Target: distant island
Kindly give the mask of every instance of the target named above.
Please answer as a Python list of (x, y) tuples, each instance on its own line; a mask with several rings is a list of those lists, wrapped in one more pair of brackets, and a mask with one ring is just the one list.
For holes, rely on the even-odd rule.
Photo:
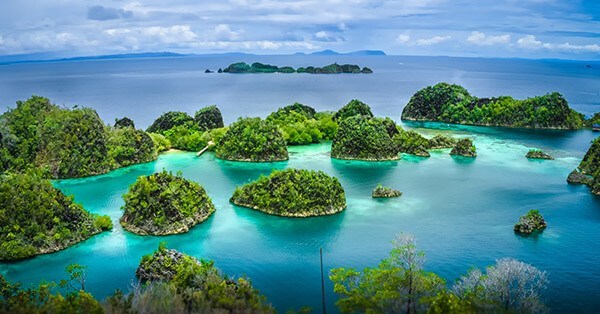
[(342, 73), (353, 74), (360, 74), (358, 73), (368, 74), (373, 73), (372, 69), (365, 67), (361, 69), (358, 65), (348, 64), (338, 65), (340, 64), (335, 63), (322, 67), (316, 67), (312, 66), (304, 67), (299, 67), (297, 70), (290, 66), (279, 67), (274, 65), (259, 63), (261, 62), (255, 62), (250, 65), (244, 62), (237, 62), (230, 65), (224, 69), (219, 69), (218, 73), (299, 73), (322, 74), (338, 74)]
[(463, 87), (459, 85), (444, 83), (440, 83), (433, 86), (429, 86), (418, 91), (413, 95), (403, 110), (401, 116), (402, 120), (417, 121), (429, 121), (471, 125), (547, 129), (579, 129), (583, 127), (585, 120), (584, 115), (570, 108), (565, 98), (559, 93), (555, 92), (522, 100), (518, 100), (508, 96), (502, 96), (490, 98), (480, 98), (473, 96)]

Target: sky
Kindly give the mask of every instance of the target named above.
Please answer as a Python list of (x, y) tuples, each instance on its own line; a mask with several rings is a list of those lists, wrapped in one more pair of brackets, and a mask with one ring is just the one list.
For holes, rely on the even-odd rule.
[(583, 1), (573, 0), (486, 0), (475, 1), (457, 0), (303, 0), (296, 1), (252, 0), (111, 0), (107, 1), (81, 0), (2, 0), (0, 4), (0, 56), (23, 54), (44, 54), (63, 57), (125, 53), (166, 51), (182, 53), (201, 53), (240, 52), (266, 54), (282, 54), (330, 49), (343, 52), (368, 49), (381, 50), (393, 55), (433, 55), (486, 57), (550, 58), (600, 60), (600, 0)]

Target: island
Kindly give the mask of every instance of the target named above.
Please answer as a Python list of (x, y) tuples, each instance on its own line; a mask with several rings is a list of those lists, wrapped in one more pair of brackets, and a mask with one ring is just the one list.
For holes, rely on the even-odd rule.
[(194, 118), (195, 123), (197, 124), (200, 130), (205, 131), (224, 127), (224, 123), (223, 121), (222, 114), (218, 107), (214, 105), (213, 105), (202, 108), (195, 113)]
[(37, 172), (28, 172), (27, 174), (5, 173), (0, 175), (0, 219), (0, 261), (12, 261), (58, 251), (85, 240), (103, 231), (112, 229), (112, 223), (109, 217), (90, 214), (81, 205), (74, 202), (72, 197), (68, 197), (59, 190), (53, 187), (49, 180), (43, 178)]
[(593, 194), (600, 195), (600, 138), (596, 138), (592, 143), (578, 167), (570, 173), (566, 181), (571, 184), (584, 184), (590, 186)]
[[(393, 143), (392, 138), (394, 134), (390, 135), (385, 119), (378, 118), (361, 115), (357, 115), (343, 119), (339, 123), (339, 128), (332, 142), (331, 157), (338, 159), (374, 161), (396, 160), (399, 159), (399, 151), (398, 146)], [(390, 131), (393, 133), (397, 131)]]
[(450, 155), (466, 157), (475, 157), (477, 156), (475, 147), (473, 144), (472, 140), (468, 138), (463, 138), (465, 139), (460, 139), (452, 150), (451, 149)]
[[(146, 283), (146, 291), (151, 291), (148, 287), (155, 287), (157, 291), (162, 291), (160, 297), (165, 299), (172, 307), (162, 310), (175, 313), (275, 313), (274, 309), (245, 276), (234, 279), (222, 274), (215, 266), (213, 261), (199, 260), (191, 256), (166, 247), (166, 243), (162, 242), (154, 253), (143, 256), (135, 274), (141, 281)], [(147, 298), (153, 298), (149, 292)], [(154, 309), (157, 313), (162, 311)]]
[(257, 210), (268, 214), (289, 217), (306, 217), (330, 215), (343, 211), (346, 207), (345, 192), (337, 178), (328, 175), (321, 171), (297, 169), (286, 169), (284, 170), (275, 170), (268, 176), (262, 176), (255, 181), (240, 187), (236, 188), (230, 200), (233, 204)]
[(528, 235), (542, 231), (547, 227), (546, 223), (544, 219), (538, 210), (531, 210), (525, 215), (521, 216), (517, 224), (515, 224), (514, 229), (515, 233), (522, 235)]
[(553, 160), (554, 158), (550, 155), (538, 149), (530, 149), (526, 155), (526, 158), (532, 159), (536, 159)]
[(0, 130), (0, 166), (4, 171), (24, 172), (30, 169), (43, 169), (46, 177), (57, 179), (85, 177), (105, 173), (114, 169), (137, 163), (143, 163), (156, 159), (156, 149), (152, 140), (144, 131), (134, 129), (133, 123), (130, 119), (117, 121), (115, 128), (106, 126), (93, 109), (82, 107), (68, 109), (52, 104), (48, 98), (33, 96), (26, 101), (18, 101), (16, 107), (9, 110), (0, 116), (3, 126)]
[(433, 138), (429, 139), (429, 149), (442, 149), (453, 148), (457, 145), (457, 140), (451, 137), (439, 134), (436, 134)]
[(120, 222), (124, 229), (140, 235), (163, 235), (178, 234), (188, 232), (190, 228), (204, 221), (215, 211), (215, 207), (202, 186), (184, 178), (179, 174), (175, 175), (165, 170), (148, 176), (141, 176), (130, 186), (129, 191), (122, 196), (125, 202), (122, 208), (124, 212)]
[(402, 192), (398, 190), (393, 189), (389, 187), (383, 187), (380, 183), (372, 192), (372, 198), (391, 198), (398, 197), (402, 195)]
[(282, 133), (277, 126), (257, 117), (255, 118), (240, 118), (232, 124), (223, 136), (219, 139), (215, 150), (217, 158), (233, 161), (258, 162), (286, 161), (289, 157), (286, 142)]
[(412, 96), (402, 112), (401, 120), (416, 121), (429, 121), (472, 125), (548, 129), (581, 129), (585, 120), (583, 115), (570, 108), (564, 97), (559, 93), (555, 92), (522, 100), (518, 100), (508, 96), (503, 96), (492, 98), (480, 98), (473, 96), (462, 86), (445, 83), (439, 83), (433, 86), (429, 86), (418, 91)]
[(303, 145), (313, 143), (318, 143), (322, 140), (333, 140), (333, 135), (337, 130), (338, 125), (333, 119), (333, 114), (329, 112), (321, 112), (317, 113), (315, 109), (309, 106), (299, 103), (294, 104), (283, 107), (272, 113), (265, 120), (277, 126), (282, 130), (285, 141), (289, 145)]
[(333, 120), (338, 122), (352, 116), (361, 115), (370, 117), (374, 116), (369, 106), (363, 102), (356, 99), (354, 99), (337, 111), (333, 116)]
[(237, 62), (230, 65), (222, 70), (222, 73), (298, 73), (321, 74), (339, 74), (343, 73), (350, 74), (361, 74), (359, 73), (368, 74), (373, 73), (373, 70), (367, 67), (360, 68), (358, 65), (348, 64), (338, 65), (340, 64), (335, 63), (322, 67), (316, 67), (312, 66), (304, 67), (299, 67), (298, 69), (288, 66), (279, 67), (274, 65), (259, 63), (261, 62), (255, 62), (250, 65), (244, 62)]

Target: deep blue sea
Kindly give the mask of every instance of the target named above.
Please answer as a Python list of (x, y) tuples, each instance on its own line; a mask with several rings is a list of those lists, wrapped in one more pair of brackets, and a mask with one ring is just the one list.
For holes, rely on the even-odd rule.
[[(55, 185), (84, 205), (89, 211), (108, 215), (116, 222), (121, 215), (122, 195), (137, 177), (167, 168), (203, 185), (217, 206), (215, 215), (186, 234), (164, 237), (133, 236), (116, 224), (114, 229), (63, 251), (15, 263), (0, 264), (0, 273), (27, 284), (62, 279), (64, 267), (71, 262), (88, 266), (86, 287), (100, 299), (118, 288), (126, 290), (135, 282), (134, 271), (142, 256), (153, 251), (161, 241), (192, 256), (210, 259), (225, 273), (232, 276), (247, 275), (281, 312), (306, 305), (320, 311), (319, 248), (323, 248), (325, 268), (374, 266), (389, 253), (394, 235), (403, 232), (415, 234), (418, 246), (427, 255), (426, 269), (444, 277), (449, 284), (473, 267), (482, 268), (503, 257), (514, 257), (549, 272), (550, 282), (543, 298), (553, 312), (597, 312), (600, 308), (600, 198), (593, 196), (585, 186), (569, 186), (564, 179), (574, 169), (597, 134), (590, 131), (545, 131), (461, 126), (433, 123), (402, 124), (429, 136), (441, 133), (473, 139), (479, 154), (475, 160), (453, 159), (447, 150), (435, 150), (429, 159), (404, 155), (400, 161), (374, 163), (332, 160), (329, 156), (330, 143), (291, 147), (289, 162), (255, 164), (220, 161), (211, 152), (199, 158), (192, 153), (176, 152), (162, 154), (156, 162), (119, 169), (108, 174), (84, 179), (55, 181)], [(314, 57), (290, 56), (198, 57), (39, 63), (0, 65), (0, 104), (9, 107), (33, 94), (46, 96), (58, 104), (94, 107), (106, 123), (112, 123), (116, 117), (129, 116), (143, 129), (164, 111), (180, 110), (192, 113), (205, 105), (216, 104), (222, 110), (226, 124), (242, 116), (266, 116), (269, 112), (298, 100), (319, 110), (336, 110), (355, 97), (369, 104), (375, 114), (398, 120), (404, 105), (416, 90), (441, 81), (461, 84), (478, 97), (505, 95), (524, 98), (558, 90), (575, 109), (588, 115), (600, 110), (600, 62), (550, 61), (432, 57), (354, 57), (340, 56)], [(276, 169), (288, 167), (317, 169), (339, 178), (346, 191), (348, 207), (343, 213), (327, 217), (296, 219), (276, 217), (231, 205), (228, 201), (235, 187)], [(237, 61), (257, 61), (283, 66), (322, 66), (333, 62), (354, 63), (374, 69), (371, 75), (249, 74), (204, 74), (205, 69), (215, 70)], [(524, 238), (514, 235), (512, 227), (520, 215), (538, 208), (549, 224), (540, 236)], [(381, 201), (370, 198), (370, 192), (378, 183), (400, 189), (404, 194), (400, 198)], [(557, 158), (551, 161), (530, 161), (524, 157), (529, 148), (541, 148)], [(336, 312), (331, 282), (326, 282), (328, 311)]]

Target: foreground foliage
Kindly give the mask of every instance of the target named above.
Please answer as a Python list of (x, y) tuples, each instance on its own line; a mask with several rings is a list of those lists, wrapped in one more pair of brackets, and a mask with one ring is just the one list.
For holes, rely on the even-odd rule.
[(174, 175), (165, 170), (148, 176), (140, 176), (123, 197), (125, 203), (123, 207), (124, 213), (120, 220), (122, 226), (132, 232), (144, 235), (161, 235), (182, 233), (186, 232), (195, 225), (207, 219), (215, 210), (214, 206), (204, 190), (199, 184), (185, 179), (179, 175)]
[(72, 197), (67, 197), (59, 190), (53, 187), (49, 181), (41, 178), (39, 174), (30, 172), (26, 174), (13, 174), (9, 173), (0, 175), (0, 260), (14, 260), (26, 258), (36, 255), (58, 251), (89, 238), (93, 235), (112, 228), (112, 224), (108, 216), (101, 216), (93, 215), (84, 210), (82, 206), (73, 202)]
[(288, 152), (284, 137), (279, 128), (273, 124), (259, 118), (240, 118), (230, 126), (226, 133), (221, 137), (217, 144), (215, 151), (217, 157), (225, 160), (242, 161), (262, 162), (271, 161), (280, 161), (288, 159)]
[(337, 213), (345, 209), (346, 205), (345, 193), (337, 178), (329, 176), (321, 171), (317, 171), (297, 169), (274, 170), (269, 176), (262, 176), (257, 180), (236, 189), (230, 200), (234, 204), (255, 209), (269, 214), (292, 217), (303, 217), (329, 215)]
[(568, 104), (562, 95), (556, 92), (523, 100), (517, 100), (509, 96), (502, 96), (494, 98), (478, 98), (473, 96), (462, 86), (445, 83), (440, 83), (433, 86), (429, 86), (418, 91), (412, 96), (409, 102), (403, 110), (402, 115), (402, 120), (433, 121), (451, 123), (477, 125), (556, 129), (580, 129), (585, 121), (583, 115), (569, 108)]
[(396, 239), (389, 258), (385, 259), (375, 268), (366, 268), (361, 272), (351, 268), (338, 268), (331, 270), (329, 277), (334, 282), (334, 290), (341, 298), (335, 303), (342, 313), (417, 313), (421, 312), (434, 313), (538, 313), (546, 310), (542, 302), (540, 293), (544, 290), (548, 281), (546, 273), (528, 264), (508, 258), (498, 260), (495, 265), (488, 267), (485, 274), (477, 269), (473, 269), (459, 279), (451, 289), (447, 289), (444, 280), (434, 273), (425, 271), (423, 267), (425, 260), (424, 253), (416, 248), (414, 236), (401, 234)]
[(275, 313), (274, 309), (259, 292), (251, 284), (247, 278), (239, 278), (235, 280), (221, 274), (212, 261), (198, 260), (188, 255), (166, 248), (165, 244), (161, 243), (157, 251), (142, 258), (136, 274), (140, 279), (147, 283), (145, 287), (136, 289), (132, 294), (126, 297), (118, 293), (109, 298), (107, 304), (112, 312), (122, 312), (141, 311), (146, 308), (149, 312), (194, 313)]

